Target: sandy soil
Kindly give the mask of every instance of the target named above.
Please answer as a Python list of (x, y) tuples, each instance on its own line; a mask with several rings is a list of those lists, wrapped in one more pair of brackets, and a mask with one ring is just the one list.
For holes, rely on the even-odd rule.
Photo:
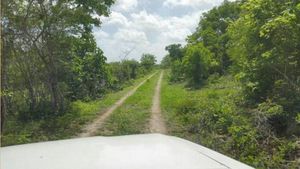
[(167, 132), (164, 121), (161, 114), (160, 101), (161, 84), (164, 72), (162, 71), (161, 73), (156, 87), (155, 92), (153, 99), (152, 109), (152, 113), (150, 121), (150, 132), (153, 133), (159, 133), (166, 134)]

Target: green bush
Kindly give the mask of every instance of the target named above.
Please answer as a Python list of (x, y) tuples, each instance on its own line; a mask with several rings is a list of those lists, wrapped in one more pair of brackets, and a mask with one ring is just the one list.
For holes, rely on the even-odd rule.
[[(276, 120), (285, 117), (283, 107), (270, 101), (262, 103), (256, 108), (250, 108), (245, 104), (241, 89), (236, 81), (231, 76), (217, 78), (213, 76), (201, 90), (194, 90), (188, 91), (182, 88), (187, 94), (176, 103), (175, 110), (176, 114), (173, 116), (170, 115), (166, 117), (174, 123), (173, 127), (180, 126), (179, 130), (172, 131), (172, 133), (199, 143), (246, 163), (256, 168), (272, 168), (276, 169), (285, 168), (291, 168), (296, 169), (296, 152), (295, 139), (291, 139), (281, 138), (277, 136), (272, 125)], [(172, 92), (175, 90), (177, 93), (178, 87), (174, 85), (174, 90), (165, 90)], [(163, 94), (169, 97), (169, 95)]]

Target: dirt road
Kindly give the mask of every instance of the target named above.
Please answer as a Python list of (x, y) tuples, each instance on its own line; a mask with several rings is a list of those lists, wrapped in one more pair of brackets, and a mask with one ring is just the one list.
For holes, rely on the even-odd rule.
[(143, 81), (133, 89), (131, 90), (119, 100), (112, 106), (105, 111), (106, 112), (101, 113), (101, 115), (91, 123), (84, 127), (83, 132), (78, 135), (78, 137), (86, 137), (93, 136), (96, 134), (97, 130), (101, 128), (105, 121), (113, 112), (115, 110), (123, 104), (127, 98), (134, 94), (138, 88), (142, 86), (147, 80), (154, 76), (157, 72), (148, 77), (148, 78)]
[(152, 111), (150, 122), (150, 132), (153, 133), (159, 133), (166, 134), (167, 132), (164, 121), (161, 114), (160, 101), (161, 84), (164, 72), (162, 71), (159, 78), (155, 91), (155, 93), (153, 99), (153, 103), (151, 111)]

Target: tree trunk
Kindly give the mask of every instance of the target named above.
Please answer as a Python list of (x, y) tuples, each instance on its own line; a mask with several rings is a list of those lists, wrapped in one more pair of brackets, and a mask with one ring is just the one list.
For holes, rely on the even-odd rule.
[(50, 84), (51, 100), (51, 105), (52, 109), (55, 114), (58, 114), (60, 109), (60, 101), (58, 89), (58, 85), (55, 75), (49, 75), (51, 76), (50, 79)]
[[(6, 43), (3, 38), (3, 35), (1, 31), (1, 120), (0, 118), (1, 124), (1, 134), (3, 131), (4, 125), (6, 113), (7, 111), (7, 104), (6, 93), (4, 93), (7, 89), (7, 71), (8, 57), (9, 47)], [(6, 52), (3, 52), (4, 48)]]
[(52, 53), (49, 49), (50, 53), (49, 60), (50, 69), (47, 70), (51, 71), (49, 73), (49, 79), (51, 95), (51, 101), (52, 109), (56, 115), (60, 113), (64, 108), (63, 97), (60, 92), (58, 82), (58, 72), (56, 66), (57, 63), (55, 61), (53, 57), (54, 57), (54, 53)]
[(30, 100), (29, 106), (29, 110), (32, 112), (35, 111), (36, 105), (36, 97), (33, 85), (30, 79), (28, 82), (28, 83), (29, 100)]
[[(51, 100), (51, 107), (53, 112), (57, 115), (60, 111), (64, 109), (63, 104), (63, 99), (60, 93), (58, 83), (58, 75), (54, 59), (53, 60), (54, 55), (51, 51), (51, 47), (49, 50), (44, 50), (44, 51), (38, 48), (37, 44), (34, 43), (35, 49), (37, 50), (38, 54), (42, 61), (45, 65), (46, 70), (45, 70), (48, 77), (48, 83), (47, 85), (49, 89)], [(52, 45), (47, 44), (48, 48)], [(48, 53), (44, 53), (48, 51), (50, 52)]]

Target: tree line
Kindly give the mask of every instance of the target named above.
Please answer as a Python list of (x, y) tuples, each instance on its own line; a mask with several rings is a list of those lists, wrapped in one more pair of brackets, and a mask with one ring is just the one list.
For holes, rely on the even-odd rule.
[[(288, 166), (283, 164), (283, 159), (287, 160), (294, 158), (292, 154), (285, 154), (284, 152), (291, 144), (282, 140), (294, 140), (300, 136), (300, 29), (300, 2), (296, 0), (285, 0), (281, 1), (269, 0), (243, 0), (231, 2), (225, 0), (219, 7), (216, 7), (202, 15), (196, 31), (191, 35), (187, 37), (187, 43), (184, 47), (180, 44), (172, 44), (164, 48), (169, 52), (162, 62), (162, 66), (171, 69), (170, 82), (187, 82), (187, 86), (191, 88), (201, 88), (210, 76), (220, 76), (229, 75), (233, 76), (241, 83), (243, 91), (242, 96), (246, 100), (240, 107), (249, 110), (244, 113), (237, 114), (236, 116), (241, 116), (253, 120), (248, 126), (251, 126), (248, 133), (246, 129), (245, 133), (252, 137), (248, 142), (240, 151), (239, 157), (252, 164), (267, 157), (267, 154), (277, 154), (278, 159), (270, 159), (269, 163), (265, 162), (256, 165), (265, 168), (273, 168), (275, 164), (282, 163), (277, 168), (283, 168)], [(254, 145), (259, 145), (263, 148), (259, 154), (254, 155), (255, 150), (253, 150)], [(232, 138), (230, 131), (227, 131), (227, 136)], [(232, 127), (239, 128), (231, 123), (228, 128)], [(242, 140), (239, 140), (239, 145), (243, 145)], [(228, 151), (226, 152), (232, 155), (232, 152)], [(273, 151), (268, 151), (273, 147)], [(266, 137), (269, 141), (265, 141)]]
[(99, 27), (101, 24), (100, 16), (108, 16), (114, 0), (70, 0), (3, 0), (1, 6), (3, 11), (2, 20), (2, 46), (3, 44), (1, 59), (1, 129), (4, 129), (5, 118), (14, 117), (21, 121), (26, 121), (36, 119), (44, 119), (62, 115), (67, 111), (71, 102), (77, 100), (93, 100), (103, 97), (108, 91), (121, 89), (123, 84), (144, 74), (153, 68), (156, 61), (154, 55), (148, 54), (144, 54), (140, 62), (133, 60), (124, 60), (120, 62), (111, 63), (107, 63), (106, 58), (103, 52), (97, 45), (92, 31), (94, 27)]

